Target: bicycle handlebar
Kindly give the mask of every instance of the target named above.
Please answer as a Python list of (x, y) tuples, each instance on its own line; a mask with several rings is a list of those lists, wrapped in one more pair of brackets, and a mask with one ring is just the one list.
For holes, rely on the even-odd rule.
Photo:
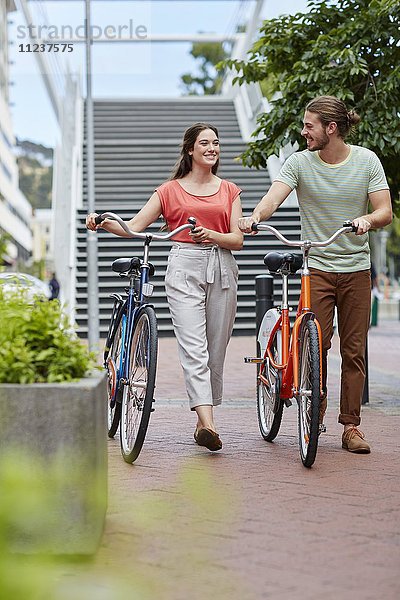
[(358, 227), (352, 225), (351, 221), (346, 221), (341, 228), (334, 233), (330, 238), (321, 242), (314, 242), (310, 240), (291, 241), (286, 238), (276, 229), (270, 225), (265, 224), (253, 223), (251, 227), (252, 231), (270, 231), (280, 240), (286, 245), (294, 247), (324, 247), (330, 244), (337, 239), (342, 233), (356, 232)]
[(193, 216), (188, 218), (188, 224), (181, 225), (181, 226), (170, 232), (165, 234), (151, 234), (140, 232), (135, 232), (131, 230), (118, 214), (110, 212), (106, 212), (95, 217), (95, 224), (100, 225), (106, 218), (111, 219), (117, 221), (128, 235), (131, 237), (135, 237), (143, 239), (151, 238), (153, 240), (168, 240), (178, 233), (187, 229), (193, 230), (196, 226), (196, 220)]

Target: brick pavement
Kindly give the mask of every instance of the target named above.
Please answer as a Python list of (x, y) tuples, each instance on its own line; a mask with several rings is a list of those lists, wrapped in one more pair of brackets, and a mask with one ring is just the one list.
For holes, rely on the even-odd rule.
[(135, 465), (126, 465), (120, 456), (118, 440), (109, 443), (110, 502), (104, 540), (91, 570), (100, 577), (117, 575), (119, 584), (126, 586), (118, 598), (161, 599), (171, 600), (216, 598), (233, 600), (262, 599), (292, 600), (302, 595), (312, 600), (344, 598), (397, 600), (400, 596), (399, 444), (400, 322), (382, 322), (370, 335), (370, 404), (363, 409), (362, 427), (374, 449), (370, 455), (351, 455), (340, 448), (341, 427), (337, 422), (339, 359), (335, 340), (330, 365), (330, 403), (327, 415), (328, 432), (321, 437), (317, 459), (313, 469), (304, 469), (298, 455), (295, 406), (286, 410), (280, 433), (275, 443), (269, 445), (259, 436), (254, 400), (254, 366), (243, 364), (242, 357), (254, 351), (254, 338), (236, 337), (231, 340), (226, 367), (225, 405), (217, 409), (217, 422), (225, 448), (215, 455), (195, 445), (192, 438), (194, 418), (187, 408), (182, 376), (178, 366), (174, 339), (161, 339), (156, 411), (153, 415), (143, 451)]

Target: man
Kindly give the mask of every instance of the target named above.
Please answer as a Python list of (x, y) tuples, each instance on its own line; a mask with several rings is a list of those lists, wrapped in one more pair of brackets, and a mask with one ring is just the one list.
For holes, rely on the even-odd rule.
[(60, 291), (60, 286), (58, 280), (57, 280), (55, 272), (54, 273), (53, 271), (51, 280), (49, 281), (50, 295), (51, 293), (49, 300), (51, 300), (58, 299)]
[[(243, 232), (251, 233), (251, 225), (270, 218), (292, 190), (296, 188), (299, 204), (303, 239), (322, 240), (328, 238), (348, 219), (357, 227), (357, 233), (340, 236), (337, 241), (325, 248), (315, 248), (310, 252), (311, 292), (312, 308), (321, 326), (323, 363), (322, 376), (323, 396), (321, 400), (320, 422), (321, 426), (326, 408), (327, 353), (331, 346), (334, 310), (337, 306), (342, 366), (339, 422), (343, 424), (342, 447), (354, 453), (370, 453), (370, 447), (359, 428), (361, 405), (365, 376), (365, 345), (369, 325), (371, 280), (369, 248), (367, 231), (388, 225), (392, 219), (390, 195), (382, 165), (376, 155), (366, 148), (346, 144), (345, 138), (361, 118), (353, 111), (349, 112), (342, 101), (332, 96), (321, 96), (311, 101), (306, 107), (302, 132), (307, 142), (307, 150), (291, 154), (271, 187), (250, 216), (239, 219), (239, 227)], [(368, 201), (373, 209), (368, 214)]]

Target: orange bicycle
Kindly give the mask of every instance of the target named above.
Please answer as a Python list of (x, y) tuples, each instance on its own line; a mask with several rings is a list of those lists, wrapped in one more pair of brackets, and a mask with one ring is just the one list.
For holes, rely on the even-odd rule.
[[(321, 242), (315, 242), (308, 240), (290, 241), (272, 226), (264, 224), (253, 224), (252, 231), (269, 231), (287, 246), (302, 248), (302, 255), (289, 253), (270, 252), (264, 258), (264, 263), (271, 273), (282, 275), (282, 302), (280, 307), (268, 310), (263, 317), (257, 337), (257, 358), (246, 357), (245, 362), (260, 365), (257, 369), (257, 405), (258, 419), (261, 435), (267, 442), (272, 442), (278, 434), (282, 419), (284, 406), (290, 406), (294, 398), (298, 403), (298, 425), (300, 456), (304, 467), (311, 467), (315, 461), (320, 431), (319, 420), (319, 413), (322, 390), (321, 379), (322, 367), (320, 326), (311, 308), (310, 272), (308, 266), (309, 251), (313, 247), (326, 247), (343, 234), (357, 230), (349, 220), (328, 239)], [(295, 321), (291, 329), (290, 325), (288, 299), (288, 275), (294, 273), (301, 268), (301, 292)]]

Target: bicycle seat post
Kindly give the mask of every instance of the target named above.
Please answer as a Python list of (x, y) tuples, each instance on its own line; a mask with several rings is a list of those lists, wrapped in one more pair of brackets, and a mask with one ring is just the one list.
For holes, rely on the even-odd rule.
[(303, 265), (301, 277), (302, 293), (299, 308), (301, 307), (301, 312), (306, 312), (310, 310), (311, 306), (310, 273), (308, 263), (309, 252), (312, 246), (312, 242), (309, 240), (305, 240), (302, 248), (303, 254)]
[(281, 307), (283, 311), (283, 309), (287, 309), (289, 308), (288, 301), (288, 273), (281, 272), (282, 278), (282, 300)]

